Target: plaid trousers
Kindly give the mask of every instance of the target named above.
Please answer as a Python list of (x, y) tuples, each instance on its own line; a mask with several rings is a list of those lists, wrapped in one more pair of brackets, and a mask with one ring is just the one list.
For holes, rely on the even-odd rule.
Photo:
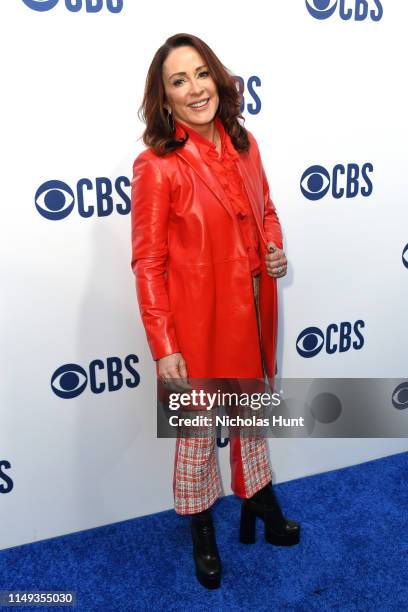
[[(211, 435), (199, 437), (177, 437), (174, 460), (173, 492), (175, 512), (179, 514), (188, 514), (197, 513), (209, 508), (222, 493), (222, 487), (216, 459), (216, 438), (214, 430)], [(230, 453), (231, 479), (231, 487), (235, 495), (248, 499), (272, 480), (272, 472), (267, 453), (267, 440), (263, 437), (250, 436), (246, 435), (234, 435), (229, 439)], [(258, 297), (259, 283), (259, 277), (253, 277), (253, 286), (258, 324), (258, 331), (260, 334), (259, 303)]]

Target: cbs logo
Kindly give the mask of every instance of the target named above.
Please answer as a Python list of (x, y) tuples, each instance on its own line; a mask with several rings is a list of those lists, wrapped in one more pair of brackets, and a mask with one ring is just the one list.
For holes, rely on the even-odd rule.
[(10, 470), (11, 466), (10, 462), (4, 459), (0, 461), (0, 493), (10, 493), (14, 485), (13, 481), (9, 475), (3, 470), (5, 469)]
[(380, 0), (305, 0), (307, 10), (311, 16), (319, 20), (324, 20), (332, 16), (338, 7), (339, 11), (339, 15), (341, 19), (347, 21), (353, 19), (356, 21), (362, 21), (369, 18), (374, 21), (379, 21), (383, 15), (383, 8)]
[(353, 325), (351, 322), (342, 322), (339, 324), (333, 323), (328, 325), (323, 331), (317, 327), (309, 327), (303, 330), (298, 336), (296, 342), (296, 348), (299, 355), (305, 358), (310, 358), (316, 356), (324, 348), (327, 354), (342, 353), (347, 351), (353, 348), (357, 350), (362, 348), (364, 344), (364, 339), (360, 329), (365, 327), (365, 323), (361, 320), (357, 320)]
[[(118, 13), (122, 11), (123, 7), (123, 0), (64, 0), (65, 8), (71, 12), (77, 12), (84, 10), (88, 13), (96, 13), (105, 8), (112, 13)], [(58, 4), (59, 0), (23, 0), (24, 4), (31, 9), (36, 11), (43, 12), (51, 10)]]
[(408, 408), (408, 381), (404, 381), (404, 382), (398, 385), (394, 390), (392, 394), (392, 403), (394, 407), (400, 410), (404, 410)]
[(262, 105), (259, 97), (254, 88), (261, 86), (261, 79), (257, 76), (253, 75), (248, 78), (246, 83), (242, 77), (238, 76), (234, 76), (236, 87), (241, 95), (241, 102), (240, 111), (242, 114), (245, 110), (250, 114), (255, 115), (259, 113)]
[(112, 392), (120, 390), (124, 385), (129, 388), (134, 388), (138, 386), (140, 382), (140, 376), (134, 367), (134, 364), (139, 362), (138, 356), (130, 353), (123, 361), (118, 357), (109, 357), (105, 360), (99, 359), (92, 360), (86, 369), (79, 365), (72, 363), (65, 364), (56, 369), (51, 378), (51, 388), (54, 394), (63, 399), (72, 399), (80, 395), (86, 388), (89, 385), (91, 392), (95, 394), (100, 394), (106, 391)]
[(405, 267), (408, 268), (408, 243), (404, 248), (402, 252), (402, 262)]
[(367, 198), (373, 192), (373, 185), (368, 173), (374, 172), (372, 163), (364, 163), (361, 168), (355, 163), (350, 163), (345, 166), (342, 164), (336, 164), (330, 172), (321, 165), (313, 165), (306, 169), (302, 175), (300, 182), (300, 188), (302, 193), (308, 200), (315, 201), (321, 199), (328, 193), (331, 187), (331, 194), (336, 200), (343, 197), (352, 198), (360, 195)]
[(37, 189), (35, 196), (35, 205), (38, 212), (48, 220), (63, 220), (73, 211), (76, 202), (78, 214), (85, 219), (94, 216), (103, 217), (108, 216), (115, 211), (119, 214), (124, 215), (129, 214), (131, 205), (129, 196), (124, 189), (130, 187), (130, 179), (121, 175), (113, 183), (109, 178), (99, 177), (94, 180), (83, 178), (78, 181), (75, 187), (75, 191), (65, 182), (57, 180), (51, 180), (44, 183)]

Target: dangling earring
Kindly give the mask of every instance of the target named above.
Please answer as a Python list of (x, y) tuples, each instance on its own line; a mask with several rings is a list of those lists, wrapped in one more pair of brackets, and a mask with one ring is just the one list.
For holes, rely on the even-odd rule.
[[(173, 118), (171, 110), (168, 110), (167, 113), (167, 120), (169, 127), (170, 131), (173, 132), (175, 131), (175, 125), (174, 118)], [(170, 120), (171, 117), (171, 122)]]

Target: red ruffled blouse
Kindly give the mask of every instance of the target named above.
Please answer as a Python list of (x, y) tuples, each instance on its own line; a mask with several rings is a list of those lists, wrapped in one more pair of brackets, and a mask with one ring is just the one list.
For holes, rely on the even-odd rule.
[(209, 165), (216, 176), (238, 219), (242, 237), (247, 251), (252, 275), (257, 276), (261, 270), (261, 263), (259, 251), (259, 238), (255, 220), (236, 161), (239, 157), (239, 153), (235, 149), (229, 135), (226, 131), (219, 117), (215, 117), (215, 124), (221, 136), (221, 156), (219, 156), (215, 144), (201, 135), (195, 130), (178, 121), (174, 122), (176, 126), (175, 138), (181, 138), (185, 136), (183, 130), (188, 133), (190, 138), (195, 142), (199, 149), (203, 161)]

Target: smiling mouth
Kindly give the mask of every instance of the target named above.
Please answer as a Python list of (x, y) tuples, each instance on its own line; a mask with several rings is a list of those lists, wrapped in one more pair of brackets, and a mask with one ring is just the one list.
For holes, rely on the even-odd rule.
[(207, 98), (202, 100), (201, 100), (194, 103), (189, 104), (188, 106), (194, 108), (201, 108), (199, 107), (204, 106), (209, 102), (209, 98)]

